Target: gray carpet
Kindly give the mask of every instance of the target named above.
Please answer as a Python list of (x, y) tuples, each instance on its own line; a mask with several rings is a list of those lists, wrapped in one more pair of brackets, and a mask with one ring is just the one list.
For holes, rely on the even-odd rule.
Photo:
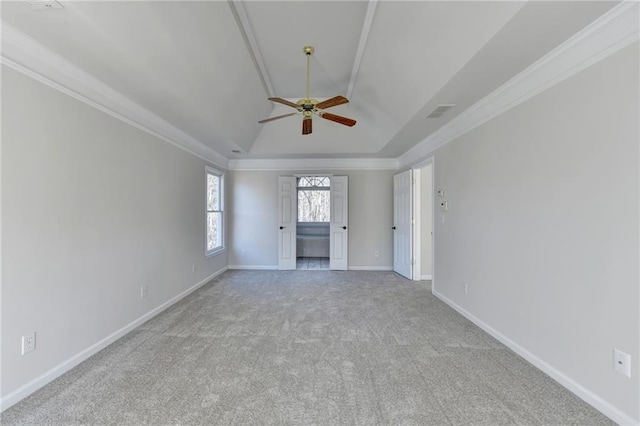
[(296, 268), (298, 270), (329, 270), (330, 264), (330, 259), (327, 257), (297, 257)]
[(64, 425), (71, 424), (156, 425), (175, 424), (208, 425), (285, 425), (289, 424), (420, 425), (601, 425), (613, 423), (431, 295), (427, 282), (411, 282), (390, 272), (272, 271), (229, 271), (2, 414), (2, 425)]

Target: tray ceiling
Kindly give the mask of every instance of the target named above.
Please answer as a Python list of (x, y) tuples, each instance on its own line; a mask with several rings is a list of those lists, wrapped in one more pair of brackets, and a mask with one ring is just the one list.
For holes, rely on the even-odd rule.
[[(1, 2), (2, 21), (104, 83), (224, 157), (238, 158), (231, 150), (242, 150), (242, 158), (292, 158), (337, 157), (396, 158), (613, 7), (616, 2), (572, 1), (541, 2), (487, 1), (460, 2), (442, 1), (241, 1), (192, 1), (62, 2), (63, 9), (35, 11), (24, 2)], [(311, 96), (320, 100), (340, 94), (350, 97), (351, 102), (330, 111), (356, 119), (358, 124), (351, 128), (314, 117), (314, 134), (301, 136), (301, 117), (296, 116), (260, 125), (257, 120), (293, 111), (287, 107), (271, 103), (266, 97), (274, 95), (295, 101), (305, 95), (306, 62), (301, 46), (312, 44), (316, 49), (311, 62)], [(439, 104), (457, 105), (438, 119), (425, 118)]]

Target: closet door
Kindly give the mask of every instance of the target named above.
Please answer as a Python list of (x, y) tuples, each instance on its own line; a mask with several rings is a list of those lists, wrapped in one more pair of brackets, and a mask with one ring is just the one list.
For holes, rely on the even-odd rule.
[(348, 270), (348, 176), (335, 176), (331, 178), (330, 211), (330, 270)]
[(410, 279), (412, 278), (412, 170), (407, 171), (394, 175), (394, 223), (393, 227), (394, 255), (394, 271)]
[(278, 249), (279, 263), (278, 265), (280, 270), (296, 270), (296, 245), (297, 203), (296, 178), (292, 176), (280, 176), (278, 180)]

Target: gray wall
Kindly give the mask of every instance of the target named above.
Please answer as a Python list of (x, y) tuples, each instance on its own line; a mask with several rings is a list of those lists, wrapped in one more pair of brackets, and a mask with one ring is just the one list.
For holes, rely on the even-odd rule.
[[(233, 267), (278, 267), (277, 223), (277, 177), (281, 175), (306, 174), (313, 175), (314, 173), (303, 171), (230, 171), (231, 191), (229, 205), (231, 243), (229, 253), (229, 264)], [(337, 171), (324, 171), (318, 174), (345, 175), (349, 177), (349, 267), (360, 267), (391, 268), (393, 264), (392, 243), (392, 209), (393, 171), (368, 170), (356, 171)], [(380, 253), (379, 257), (374, 256), (376, 251)]]
[[(602, 399), (616, 409), (637, 420), (640, 416), (639, 335), (639, 138), (638, 129), (639, 57), (636, 43), (557, 85), (441, 148), (435, 155), (435, 188), (445, 188), (449, 208), (443, 225), (440, 211), (435, 212), (435, 291), (543, 362), (552, 370), (585, 388), (592, 397)], [(628, 378), (612, 370), (612, 348), (630, 353), (632, 361), (632, 377)], [(462, 282), (468, 283), (468, 295), (462, 291)]]
[[(82, 103), (3, 66), (2, 73), (2, 339), (2, 397), (6, 396), (33, 379), (48, 372), (226, 266), (226, 253), (207, 259), (205, 253), (205, 162)], [(21, 336), (33, 331), (37, 333), (36, 351), (20, 356)], [(140, 298), (140, 285), (148, 285), (148, 297)]]

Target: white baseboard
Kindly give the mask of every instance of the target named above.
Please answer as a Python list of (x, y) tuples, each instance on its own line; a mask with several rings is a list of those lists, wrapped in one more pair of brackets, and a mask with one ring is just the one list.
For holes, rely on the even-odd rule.
[(433, 294), (445, 303), (478, 326), (540, 370), (548, 375), (570, 391), (612, 420), (621, 425), (625, 425), (638, 426), (640, 423), (629, 416), (602, 398), (578, 383), (537, 356), (521, 346), (497, 330), (487, 324), (445, 296), (434, 289)]
[[(278, 266), (270, 265), (230, 265), (227, 267), (231, 270), (278, 270)], [(390, 266), (349, 266), (347, 270), (362, 271), (392, 271), (394, 267)]]
[(421, 280), (432, 280), (432, 275), (421, 275)]
[(230, 265), (227, 267), (231, 270), (278, 270), (278, 266), (276, 265)]
[(0, 412), (5, 410), (41, 388), (68, 371), (128, 333), (182, 299), (228, 269), (224, 267), (181, 293), (177, 295), (145, 314), (108, 336), (56, 366), (0, 399)]
[(350, 266), (349, 265), (348, 270), (361, 271), (393, 271), (393, 266)]

